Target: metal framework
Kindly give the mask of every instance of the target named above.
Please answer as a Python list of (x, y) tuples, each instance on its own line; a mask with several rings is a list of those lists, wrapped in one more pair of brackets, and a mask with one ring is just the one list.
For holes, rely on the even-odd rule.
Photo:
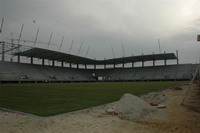
[(63, 62), (76, 64), (91, 65), (114, 65), (115, 68), (115, 65), (129, 63), (142, 62), (142, 64), (147, 61), (153, 61), (153, 65), (155, 65), (155, 61), (162, 60), (164, 60), (166, 66), (166, 61), (169, 60), (177, 60), (177, 65), (178, 63), (178, 57), (173, 53), (169, 53), (155, 54), (147, 55), (133, 56), (117, 58), (101, 60), (90, 59), (90, 58), (78, 56), (79, 55), (74, 55), (56, 51), (40, 48), (33, 47), (21, 45), (18, 45), (10, 43), (5, 42), (1, 42), (0, 45), (0, 54), (2, 54), (2, 59), (3, 61), (4, 54), (9, 52), (13, 55), (18, 57), (23, 56), (33, 58), (43, 59), (61, 62), (63, 63)]

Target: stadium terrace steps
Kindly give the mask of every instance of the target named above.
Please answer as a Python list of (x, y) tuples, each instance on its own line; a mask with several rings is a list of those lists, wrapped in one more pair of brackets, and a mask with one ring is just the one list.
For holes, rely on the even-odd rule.
[[(149, 80), (189, 80), (191, 77), (197, 66), (198, 65), (190, 64), (171, 65), (165, 66), (158, 66), (152, 67), (154, 66), (144, 67), (125, 68), (107, 69), (82, 69), (70, 68), (54, 66), (48, 66), (36, 65), (20, 63), (8, 62), (4, 62), (0, 61), (0, 81), (50, 81), (48, 82), (55, 81), (94, 81), (96, 76), (97, 77), (103, 77), (103, 80), (112, 81), (122, 81)], [(95, 78), (94, 76), (93, 74), (95, 74)]]

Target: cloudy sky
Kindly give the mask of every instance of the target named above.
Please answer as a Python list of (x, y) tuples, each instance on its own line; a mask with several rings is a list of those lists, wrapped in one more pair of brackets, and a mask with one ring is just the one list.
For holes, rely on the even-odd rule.
[[(58, 50), (62, 37), (64, 36), (63, 46), (61, 51), (64, 52), (69, 53), (70, 45), (73, 39), (74, 42), (71, 53), (77, 55), (82, 41), (83, 44), (80, 53), (81, 56), (86, 56), (87, 49), (90, 45), (88, 56), (89, 58), (104, 59), (113, 58), (111, 46), (113, 47), (115, 53), (115, 57), (123, 57), (122, 43), (125, 51), (125, 56), (147, 54), (151, 54), (152, 52), (159, 53), (158, 37), (160, 40), (161, 48), (161, 52), (174, 52), (179, 49), (180, 63), (196, 63), (199, 61), (200, 53), (200, 42), (196, 42), (197, 34), (200, 34), (200, 0), (0, 0), (0, 19), (4, 18), (4, 23), (1, 38), (6, 41), (11, 35), (12, 31), (14, 38), (18, 38), (22, 24), (25, 24), (21, 40), (34, 40), (38, 28), (40, 29), (38, 39), (39, 42), (49, 42), (50, 34), (53, 32), (51, 43), (56, 45), (51, 45), (50, 49)], [(41, 44), (37, 44), (38, 47), (44, 48), (48, 46)], [(25, 44), (29, 46), (34, 44)]]

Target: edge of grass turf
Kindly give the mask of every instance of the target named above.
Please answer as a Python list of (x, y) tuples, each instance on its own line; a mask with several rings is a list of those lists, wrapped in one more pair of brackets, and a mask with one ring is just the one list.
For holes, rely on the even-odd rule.
[(0, 107), (0, 110), (4, 112), (8, 112), (13, 113), (17, 116), (18, 115), (23, 115), (35, 117), (42, 117), (44, 116), (40, 116), (29, 113), (19, 111), (11, 109)]
[[(116, 102), (118, 101), (114, 101), (114, 102), (107, 103), (91, 107), (82, 109), (69, 112), (67, 112), (59, 114), (48, 116), (43, 116), (32, 114), (27, 112), (23, 112), (11, 109), (0, 107), (0, 110), (4, 112), (8, 112), (13, 113), (17, 115), (23, 115), (35, 117), (41, 118), (50, 117), (60, 116), (66, 114), (71, 114), (81, 112), (87, 111), (103, 106), (107, 106), (105, 105), (111, 104)], [(181, 84), (180, 84), (172, 86), (166, 88), (162, 88), (158, 90), (152, 91), (151, 92), (160, 92), (160, 91), (169, 89), (177, 87), (181, 85), (186, 85), (189, 83), (183, 83)], [(138, 95), (138, 97), (140, 97), (149, 93), (151, 93), (149, 92), (147, 93), (146, 93)]]
[(67, 112), (59, 114), (48, 116), (41, 116), (29, 113), (18, 111), (11, 109), (0, 107), (0, 110), (4, 112), (8, 112), (13, 113), (16, 115), (23, 115), (35, 117), (43, 118), (47, 117), (51, 117), (58, 116), (66, 114), (71, 114), (81, 112), (87, 111), (98, 108), (99, 107), (105, 106), (109, 104), (111, 104), (116, 102), (118, 101), (114, 101), (114, 102), (103, 104), (87, 108), (82, 109), (69, 112)]

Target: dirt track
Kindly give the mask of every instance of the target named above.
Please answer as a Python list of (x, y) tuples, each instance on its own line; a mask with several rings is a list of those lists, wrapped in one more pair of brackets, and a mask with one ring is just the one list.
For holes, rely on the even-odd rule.
[(185, 107), (180, 105), (183, 99), (186, 89), (186, 87), (184, 87), (184, 90), (172, 90), (167, 93), (167, 94), (169, 98), (164, 104), (167, 105), (167, 109), (160, 110), (158, 115), (154, 116), (156, 118), (152, 118), (153, 120), (141, 122), (142, 125), (146, 126), (153, 132), (159, 132), (166, 133), (170, 132), (179, 133), (198, 133), (200, 130), (200, 113), (196, 112)]
[[(159, 109), (156, 113), (138, 122), (132, 122), (125, 120), (121, 120), (116, 116), (109, 115), (105, 113), (105, 109), (112, 105), (105, 106), (107, 107), (102, 107), (85, 112), (79, 112), (72, 114), (66, 114), (58, 116), (46, 118), (38, 118), (26, 116), (4, 112), (0, 112), (0, 133), (61, 133), (120, 133), (199, 133), (200, 129), (200, 113), (189, 109), (186, 107), (181, 105), (182, 100), (186, 92), (188, 86), (182, 86), (183, 90), (175, 90), (173, 89), (164, 91), (165, 95), (169, 98), (163, 103), (168, 107), (164, 109)], [(200, 90), (198, 87), (197, 90)]]

